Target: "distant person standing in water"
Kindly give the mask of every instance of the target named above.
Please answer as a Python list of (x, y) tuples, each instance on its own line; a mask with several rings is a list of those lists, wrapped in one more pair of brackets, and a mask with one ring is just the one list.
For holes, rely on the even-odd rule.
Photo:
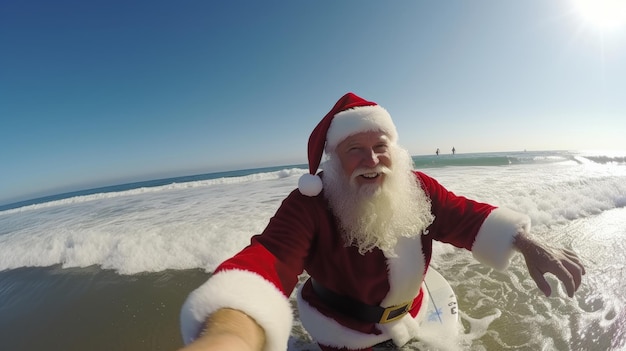
[(437, 148), (436, 151), (436, 155), (438, 156), (440, 152), (439, 148)]
[(455, 149), (453, 146), (452, 151), (453, 156), (454, 155), (456, 150)]

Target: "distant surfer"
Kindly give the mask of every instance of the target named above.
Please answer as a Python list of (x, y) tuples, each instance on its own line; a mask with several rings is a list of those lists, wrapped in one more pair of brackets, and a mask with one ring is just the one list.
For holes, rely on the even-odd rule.
[(438, 156), (440, 152), (440, 150), (438, 147), (436, 150), (436, 155)]
[(456, 151), (454, 147), (452, 149), (452, 154), (454, 155)]
[[(470, 251), (479, 262), (499, 270), (506, 269), (513, 252), (520, 252), (524, 257), (530, 276), (545, 295), (551, 295), (551, 288), (543, 274), (551, 273), (561, 280), (570, 298), (580, 286), (584, 269), (578, 256), (572, 251), (549, 247), (529, 236), (531, 218), (527, 215), (455, 195), (429, 176), (413, 169), (413, 162), (408, 151), (398, 145), (398, 133), (389, 113), (377, 104), (348, 93), (341, 98), (319, 123), (310, 136), (308, 147), (309, 172), (300, 178), (298, 185), (284, 200), (261, 234), (253, 236), (249, 246), (220, 264), (208, 280), (189, 295), (181, 311), (181, 331), (188, 350), (287, 350), (293, 321), (292, 307), (289, 299), (301, 273), (307, 271), (309, 278), (297, 293), (298, 313), (302, 325), (322, 350), (371, 350), (374, 345), (390, 340), (399, 347), (418, 335), (420, 327), (417, 317), (426, 294), (422, 284), (431, 259), (433, 240), (445, 242)], [(325, 152), (328, 159), (322, 164), (323, 172), (316, 173)]]

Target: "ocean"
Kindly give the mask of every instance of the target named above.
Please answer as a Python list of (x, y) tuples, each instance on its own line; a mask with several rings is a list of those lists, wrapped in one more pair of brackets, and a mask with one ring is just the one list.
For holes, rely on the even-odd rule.
[[(304, 164), (147, 181), (62, 194), (0, 207), (0, 350), (175, 350), (182, 345), (178, 327), (179, 310), (188, 293), (205, 281), (220, 262), (248, 244), (251, 235), (261, 232), (285, 196), (297, 186), (298, 177), (307, 171)], [(626, 152), (533, 151), (523, 152), (414, 156), (415, 166), (457, 194), (529, 214), (533, 223), (532, 235), (551, 244), (576, 250), (588, 270), (575, 297), (570, 299), (551, 274), (547, 276), (554, 289), (552, 297), (543, 296), (528, 275), (521, 255), (515, 255), (508, 270), (496, 271), (477, 263), (468, 252), (443, 244), (436, 244), (432, 265), (446, 277), (457, 294), (462, 325), (460, 336), (453, 342), (461, 350), (626, 350)], [(288, 350), (318, 350), (296, 319)], [(401, 350), (435, 350), (439, 347), (414, 340)]]

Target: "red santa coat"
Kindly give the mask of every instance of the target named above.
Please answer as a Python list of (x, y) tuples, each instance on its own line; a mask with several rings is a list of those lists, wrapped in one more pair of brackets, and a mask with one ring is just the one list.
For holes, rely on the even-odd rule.
[(513, 250), (513, 238), (521, 229), (529, 230), (530, 220), (526, 215), (457, 196), (423, 173), (414, 172), (430, 201), (435, 219), (425, 232), (412, 238), (400, 238), (395, 249), (396, 257), (388, 257), (378, 248), (361, 256), (355, 246), (346, 247), (334, 217), (323, 194), (313, 197), (305, 196), (295, 189), (284, 201), (263, 232), (253, 237), (249, 246), (221, 264), (207, 282), (190, 294), (181, 311), (181, 328), (185, 343), (191, 342), (198, 334), (207, 316), (218, 309), (226, 307), (242, 310), (264, 328), (266, 335), (266, 350), (286, 350), (293, 318), (289, 297), (298, 281), (298, 277), (304, 270), (327, 288), (365, 303), (385, 307), (397, 305), (413, 299), (414, 303), (410, 313), (398, 320), (383, 324), (362, 322), (329, 309), (314, 293), (309, 281), (298, 292), (298, 311), (303, 325), (315, 340), (324, 345), (354, 349), (366, 348), (391, 338), (397, 345), (402, 345), (418, 334), (418, 326), (415, 317), (422, 305), (423, 294), (420, 288), (431, 258), (433, 240), (449, 243), (457, 247), (471, 250), (476, 259), (497, 269), (505, 269)]

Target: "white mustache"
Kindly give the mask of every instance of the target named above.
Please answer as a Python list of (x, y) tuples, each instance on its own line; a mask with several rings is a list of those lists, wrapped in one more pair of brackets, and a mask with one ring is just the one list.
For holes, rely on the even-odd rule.
[(351, 176), (351, 180), (353, 180), (357, 177), (362, 175), (376, 173), (382, 175), (391, 173), (391, 169), (387, 167), (382, 165), (379, 165), (373, 168), (359, 168), (354, 171)]

